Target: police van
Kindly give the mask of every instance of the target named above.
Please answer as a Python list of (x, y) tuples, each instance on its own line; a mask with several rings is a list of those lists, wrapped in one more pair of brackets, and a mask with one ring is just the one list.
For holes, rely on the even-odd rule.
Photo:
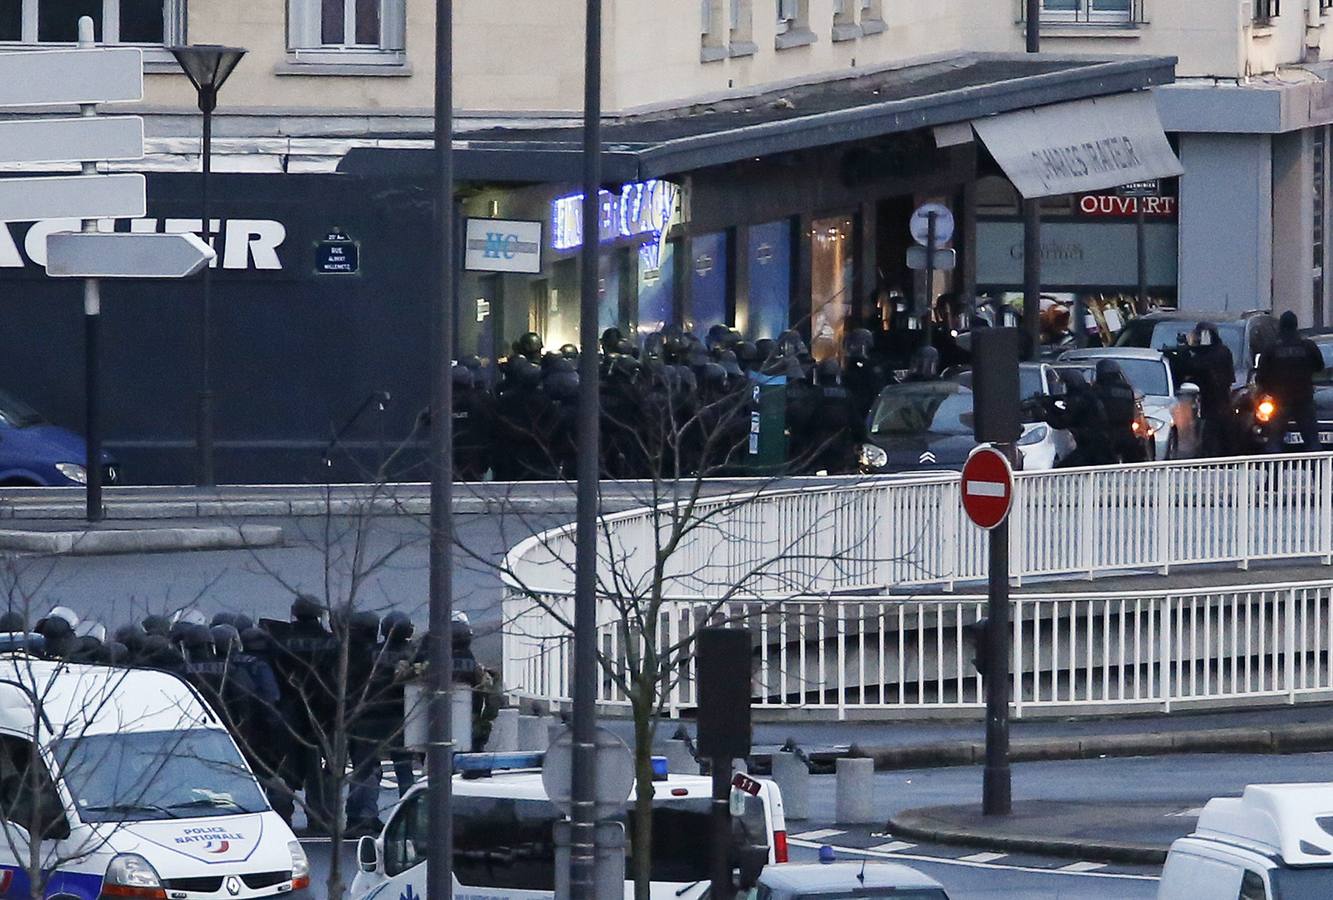
[(178, 677), (163, 672), (63, 663), (12, 653), (0, 658), (0, 897), (31, 897), (36, 887), (49, 900), (96, 900), (102, 896), (190, 900), (274, 897), (305, 890), (310, 880), (307, 858), (288, 826), (272, 809), (230, 735), (194, 689)]
[[(455, 768), (481, 777), (454, 776), (452, 803), (454, 836), (454, 894), (469, 900), (545, 900), (554, 896), (555, 880), (554, 824), (563, 817), (548, 798), (540, 775), (541, 754), (460, 754)], [(656, 758), (652, 847), (652, 896), (661, 900), (696, 900), (708, 890), (711, 858), (711, 778), (667, 774), (664, 759)], [(352, 885), (352, 900), (394, 900), (426, 896), (427, 796), (424, 783), (419, 783), (397, 804), (379, 838), (363, 837), (358, 848), (359, 872)], [(768, 863), (788, 862), (787, 836), (781, 796), (775, 782), (738, 776), (731, 798), (733, 840), (746, 849), (764, 848)], [(627, 821), (627, 876), (633, 836), (631, 820)], [(633, 898), (633, 881), (626, 881), (626, 898)]]
[(1158, 900), (1322, 900), (1333, 896), (1333, 784), (1248, 785), (1241, 798), (1214, 798), (1202, 809), (1195, 832), (1172, 843), (1159, 885)]

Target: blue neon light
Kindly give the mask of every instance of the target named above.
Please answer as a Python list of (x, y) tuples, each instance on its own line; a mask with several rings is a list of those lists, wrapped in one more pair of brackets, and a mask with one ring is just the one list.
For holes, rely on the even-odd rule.
[[(677, 185), (662, 180), (651, 180), (646, 182), (625, 184), (617, 195), (605, 190), (600, 193), (599, 241), (605, 242), (645, 235), (657, 238), (669, 227), (681, 191)], [(583, 195), (579, 193), (555, 199), (551, 205), (551, 247), (556, 250), (569, 250), (581, 245), (583, 238), (582, 205)]]

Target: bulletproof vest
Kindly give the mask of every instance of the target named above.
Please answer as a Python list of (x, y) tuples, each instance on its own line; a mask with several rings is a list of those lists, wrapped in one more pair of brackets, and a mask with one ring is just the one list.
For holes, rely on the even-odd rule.
[(1132, 387), (1125, 383), (1114, 383), (1110, 384), (1098, 384), (1096, 389), (1105, 410), (1108, 422), (1113, 426), (1124, 427), (1130, 425), (1136, 417), (1136, 396)]

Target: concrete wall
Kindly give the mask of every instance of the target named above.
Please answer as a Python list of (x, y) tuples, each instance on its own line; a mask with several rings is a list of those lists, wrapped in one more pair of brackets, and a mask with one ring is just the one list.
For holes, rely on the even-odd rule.
[(1314, 191), (1312, 163), (1312, 131), (1305, 130), (1273, 136), (1272, 211), (1273, 231), (1273, 304), (1276, 311), (1292, 310), (1304, 325), (1313, 320), (1313, 253), (1312, 238), (1314, 211), (1313, 205)]
[(1270, 304), (1272, 279), (1273, 177), (1271, 140), (1267, 135), (1187, 134), (1180, 136), (1180, 157), (1187, 174), (1181, 181), (1179, 257), (1180, 265), (1180, 302), (1183, 309), (1237, 312)]

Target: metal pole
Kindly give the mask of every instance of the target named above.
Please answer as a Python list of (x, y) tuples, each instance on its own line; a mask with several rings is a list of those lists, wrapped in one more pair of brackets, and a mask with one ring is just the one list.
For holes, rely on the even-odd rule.
[(928, 214), (928, 232), (926, 248), (925, 293), (925, 306), (923, 347), (928, 347), (932, 345), (933, 304), (933, 285), (935, 274), (935, 256), (937, 237), (937, 225), (938, 213), (931, 210)]
[[(1007, 520), (989, 532), (989, 593), (986, 635), (989, 676), (984, 683), (986, 698), (986, 753), (983, 777), (983, 815), (1009, 815), (1012, 809), (1011, 776), (1009, 753), (1009, 709), (1011, 688), (1010, 655), (1011, 630), (1009, 592), (1009, 524)], [(996, 448), (1012, 459), (1014, 455), (1012, 445), (996, 444)]]
[(731, 865), (728, 850), (731, 844), (731, 820), (729, 802), (731, 790), (731, 774), (732, 760), (714, 757), (711, 761), (713, 846), (710, 863), (711, 898), (728, 898), (734, 896), (731, 872)]
[(452, 155), (452, 61), (453, 39), (452, 0), (436, 0), (434, 146), (434, 178), (437, 281), (432, 299), (431, 416), (430, 450), (431, 472), (431, 526), (429, 556), (429, 662), (427, 673), (429, 688), (427, 768), (429, 782), (426, 896), (434, 900), (450, 900), (452, 893), (453, 836), (451, 806), (453, 753), (450, 692), (453, 666), (451, 635), (452, 611), (452, 487), (453, 465), (452, 405), (452, 353), (454, 322), (454, 173)]
[[(203, 269), (200, 345), (201, 375), (198, 403), (198, 486), (209, 487), (216, 485), (214, 463), (214, 436), (212, 376), (211, 371), (212, 307), (211, 296), (212, 268), (215, 262), (211, 262)], [(201, 231), (204, 242), (211, 246), (213, 242), (211, 215), (211, 164), (212, 118), (216, 103), (216, 90), (208, 88), (200, 88), (198, 101), (203, 116), (202, 155), (202, 183), (201, 190), (202, 224)]]
[[(1028, 359), (1036, 359), (1040, 349), (1041, 240), (1041, 219), (1040, 200), (1023, 200), (1024, 249), (1023, 298), (1023, 328), (1029, 339)], [(1026, 0), (1025, 30), (1026, 52), (1037, 54), (1040, 50), (1040, 32), (1041, 0)]]
[[(102, 494), (100, 399), (99, 373), (100, 303), (100, 282), (96, 279), (85, 279), (83, 283), (84, 310), (85, 428), (86, 453), (85, 462), (86, 492), (86, 517), (89, 522), (100, 522), (104, 517)], [(78, 24), (79, 48), (95, 47), (93, 23), (90, 17), (80, 17)], [(79, 113), (84, 117), (96, 117), (96, 104), (81, 104)], [(96, 162), (86, 161), (81, 164), (81, 173), (85, 175), (97, 175)], [(86, 233), (97, 231), (97, 220), (87, 219), (82, 221), (81, 230)]]
[(578, 448), (577, 479), (574, 635), (572, 816), (570, 885), (573, 898), (589, 900), (594, 897), (596, 856), (595, 796), (597, 655), (596, 640), (596, 596), (597, 530), (600, 449), (599, 440), (598, 300), (601, 167), (601, 0), (587, 0), (586, 13), (584, 121), (579, 383), (577, 415)]
[(1134, 201), (1136, 205), (1136, 213), (1135, 217), (1136, 227), (1137, 275), (1137, 302), (1139, 315), (1146, 315), (1148, 311), (1147, 234), (1146, 228), (1145, 201), (1143, 197), (1136, 197)]

